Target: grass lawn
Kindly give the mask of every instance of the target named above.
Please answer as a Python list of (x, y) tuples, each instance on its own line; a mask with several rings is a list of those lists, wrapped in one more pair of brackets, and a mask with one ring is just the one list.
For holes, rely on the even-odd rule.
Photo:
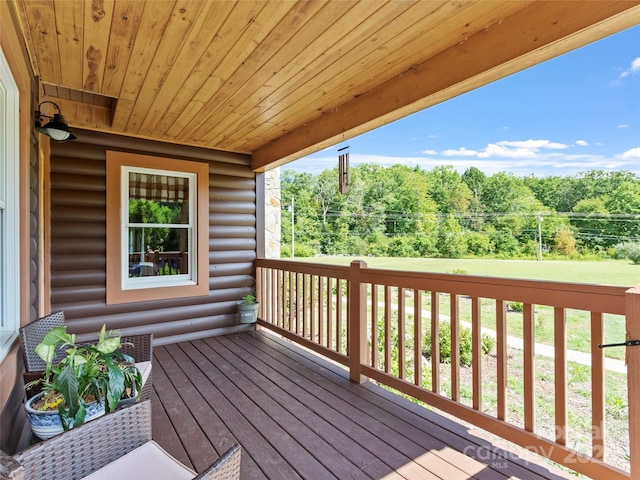
[[(383, 258), (365, 257), (368, 266), (372, 268), (384, 268), (409, 271), (421, 271), (439, 273), (461, 273), (474, 275), (598, 284), (630, 286), (640, 283), (640, 265), (634, 265), (628, 261), (555, 261), (462, 259)], [(589, 353), (591, 344), (590, 331), (590, 318), (588, 312), (567, 309), (567, 349)], [(546, 306), (536, 306), (535, 340), (539, 343), (553, 345), (553, 308)], [(625, 321), (623, 316), (606, 314), (605, 319), (605, 343), (621, 342), (625, 337)], [(494, 302), (490, 300), (483, 300), (482, 317), (483, 327), (495, 329)], [(508, 314), (508, 334), (521, 338), (523, 325), (522, 314), (513, 312)], [(347, 265), (356, 257), (330, 257), (326, 256), (299, 260), (326, 264)], [(459, 306), (460, 320), (471, 322), (471, 308), (469, 302), (461, 298)], [(618, 359), (624, 359), (625, 347), (617, 347), (605, 349), (606, 356)], [(448, 295), (441, 295), (440, 313), (448, 316), (449, 306)], [(429, 298), (425, 298), (422, 308), (428, 308)]]
[(418, 271), (438, 273), (462, 273), (473, 275), (580, 283), (629, 286), (640, 284), (640, 265), (634, 265), (628, 260), (589, 261), (549, 260), (538, 261), (532, 260), (463, 259), (362, 257), (331, 256), (297, 258), (298, 261), (340, 265), (347, 265), (352, 261), (358, 259), (364, 260), (369, 267), (411, 271)]

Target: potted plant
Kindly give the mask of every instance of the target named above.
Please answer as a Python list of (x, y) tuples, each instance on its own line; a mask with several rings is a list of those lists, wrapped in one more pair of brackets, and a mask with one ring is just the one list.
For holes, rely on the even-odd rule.
[(256, 323), (259, 304), (254, 294), (250, 293), (243, 297), (241, 301), (238, 302), (238, 314), (240, 323)]
[[(35, 349), (36, 354), (45, 361), (46, 369), (43, 376), (25, 385), (26, 390), (40, 384), (41, 392), (30, 399), (25, 406), (32, 429), (40, 438), (45, 439), (108, 412), (115, 410), (123, 398), (136, 395), (141, 390), (142, 376), (136, 367), (132, 358), (119, 351), (121, 345), (120, 336), (112, 332), (106, 332), (105, 325), (101, 329), (97, 343), (81, 344), (76, 343), (75, 335), (66, 332), (66, 326), (54, 328), (48, 332), (44, 339)], [(65, 352), (59, 363), (53, 364), (56, 354), (60, 350)]]

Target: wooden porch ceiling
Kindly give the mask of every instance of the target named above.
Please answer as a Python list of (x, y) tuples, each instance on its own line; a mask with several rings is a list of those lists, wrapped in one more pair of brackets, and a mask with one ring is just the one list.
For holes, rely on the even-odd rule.
[(280, 165), (448, 99), (639, 23), (640, 0), (549, 1), (479, 0), (439, 1), (315, 1), (251, 0), (236, 1), (172, 0), (154, 1), (126, 0), (13, 0), (35, 74), (41, 79), (40, 99), (57, 102), (71, 127), (81, 128), (253, 155), (253, 168), (259, 171)]

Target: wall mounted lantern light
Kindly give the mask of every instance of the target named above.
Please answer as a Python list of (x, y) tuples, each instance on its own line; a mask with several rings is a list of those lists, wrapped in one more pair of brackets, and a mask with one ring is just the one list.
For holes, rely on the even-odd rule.
[[(38, 109), (35, 113), (35, 126), (38, 131), (50, 137), (55, 141), (62, 142), (69, 140), (75, 140), (76, 138), (69, 130), (67, 123), (64, 117), (60, 112), (59, 106), (53, 102), (49, 101), (44, 101), (39, 104)], [(41, 110), (42, 105), (49, 104), (54, 106), (57, 111), (53, 116), (44, 115)], [(43, 119), (49, 119), (49, 122), (42, 126)]]

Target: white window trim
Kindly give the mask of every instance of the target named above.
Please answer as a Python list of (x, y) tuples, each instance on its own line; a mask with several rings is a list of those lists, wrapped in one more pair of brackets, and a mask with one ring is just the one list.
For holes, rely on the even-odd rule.
[[(121, 209), (121, 252), (123, 252), (121, 270), (121, 284), (123, 290), (131, 290), (147, 288), (193, 285), (197, 284), (197, 259), (195, 254), (197, 250), (196, 227), (196, 208), (197, 174), (178, 171), (165, 170), (126, 166), (121, 168)], [(130, 278), (128, 274), (129, 269), (128, 240), (128, 233), (130, 225), (128, 221), (129, 214), (128, 210), (129, 200), (129, 172), (138, 172), (153, 175), (161, 175), (188, 178), (189, 182), (189, 224), (180, 225), (189, 229), (188, 241), (189, 261), (189, 274), (180, 275), (154, 276)], [(176, 225), (153, 224), (152, 227), (175, 227)]]
[(0, 228), (0, 361), (5, 357), (18, 333), (20, 316), (20, 306), (19, 217), (19, 91), (3, 51), (0, 48), (0, 109), (0, 128), (0, 207), (3, 211)]

